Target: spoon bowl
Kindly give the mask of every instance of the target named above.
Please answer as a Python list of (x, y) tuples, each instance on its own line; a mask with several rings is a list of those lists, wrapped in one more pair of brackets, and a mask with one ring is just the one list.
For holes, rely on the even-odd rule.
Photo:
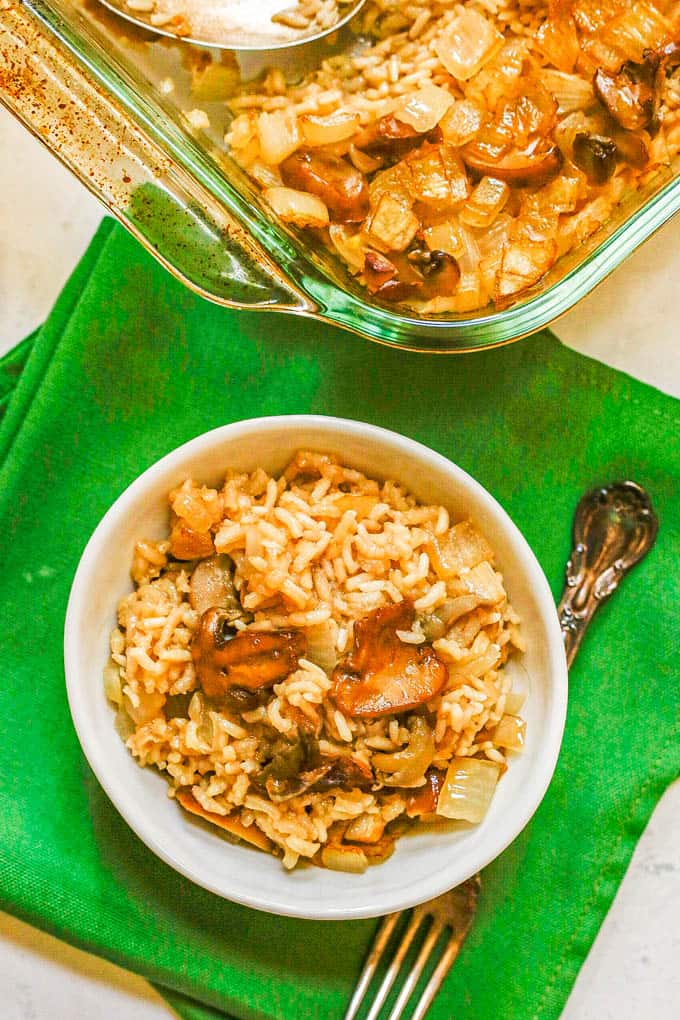
[[(304, 13), (297, 14), (295, 0), (266, 0), (256, 3), (245, 0), (170, 0), (99, 0), (106, 8), (145, 30), (183, 42), (201, 46), (240, 51), (266, 51), (291, 48), (316, 42), (341, 28), (351, 20), (365, 4), (367, 0), (350, 0), (338, 3), (338, 18), (329, 25), (320, 26), (315, 17), (311, 17), (307, 27), (302, 26)], [(272, 19), (291, 14), (290, 22), (299, 20), (300, 27)]]

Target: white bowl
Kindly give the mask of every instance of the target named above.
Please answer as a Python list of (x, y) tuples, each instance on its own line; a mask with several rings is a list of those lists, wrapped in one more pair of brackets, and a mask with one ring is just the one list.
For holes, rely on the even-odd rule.
[[(317, 919), (346, 919), (375, 916), (405, 908), (438, 895), (464, 881), (500, 854), (529, 821), (546, 791), (557, 760), (566, 713), (567, 671), (562, 639), (550, 588), (527, 542), (499, 504), (463, 470), (421, 444), (384, 429), (353, 421), (317, 416), (255, 418), (216, 429), (180, 446), (142, 474), (115, 502), (93, 534), (83, 554), (72, 586), (65, 627), (65, 666), (70, 709), (83, 750), (102, 787), (125, 820), (153, 852), (186, 877), (222, 897), (268, 912)], [(513, 757), (482, 824), (410, 834), (398, 840), (392, 858), (358, 876), (314, 867), (285, 872), (279, 859), (227, 841), (189, 819), (166, 794), (166, 780), (152, 769), (138, 767), (115, 730), (113, 712), (104, 695), (102, 676), (118, 600), (132, 588), (129, 573), (134, 542), (141, 536), (157, 539), (167, 534), (167, 492), (188, 475), (211, 485), (219, 482), (228, 467), (249, 471), (257, 466), (278, 474), (298, 448), (313, 448), (338, 454), (344, 462), (378, 478), (397, 478), (421, 501), (445, 504), (455, 518), (471, 517), (494, 547), (511, 601), (520, 614), (528, 651), (508, 668), (516, 670), (518, 687), (529, 689), (526, 705), (527, 737), (524, 753)]]

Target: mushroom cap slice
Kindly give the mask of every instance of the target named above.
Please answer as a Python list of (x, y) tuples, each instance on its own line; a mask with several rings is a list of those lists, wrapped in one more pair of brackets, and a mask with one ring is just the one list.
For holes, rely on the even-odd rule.
[(400, 630), (410, 631), (415, 618), (413, 603), (408, 599), (401, 602), (375, 610), (354, 624), (355, 647), (336, 667), (333, 673), (331, 694), (337, 705), (346, 715), (358, 717), (373, 717), (405, 711), (424, 703), (440, 691), (448, 679), (448, 668), (431, 646), (426, 644), (416, 645), (402, 642), (396, 632)]
[(232, 687), (253, 691), (272, 686), (283, 679), (296, 669), (299, 660), (306, 652), (307, 642), (303, 632), (292, 630), (270, 632), (264, 631), (242, 631), (234, 637), (229, 636), (230, 617), (220, 608), (212, 608), (203, 614), (192, 644), (192, 655), (198, 679), (206, 695), (213, 697), (224, 696)]

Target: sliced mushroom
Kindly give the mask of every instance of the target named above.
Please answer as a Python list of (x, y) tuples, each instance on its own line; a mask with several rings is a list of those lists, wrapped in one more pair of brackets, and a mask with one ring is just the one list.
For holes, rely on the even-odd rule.
[(406, 802), (406, 815), (411, 818), (435, 814), (439, 795), (444, 783), (446, 775), (446, 770), (433, 769), (428, 769), (426, 776), (426, 784), (412, 792)]
[(599, 185), (606, 183), (615, 171), (617, 163), (617, 145), (612, 139), (604, 136), (582, 132), (575, 135), (573, 143), (573, 160), (577, 167), (584, 171), (590, 182)]
[(352, 138), (354, 148), (376, 154), (396, 158), (400, 158), (421, 142), (423, 135), (415, 130), (411, 125), (399, 120), (392, 115), (387, 115), (366, 126)]
[(406, 300), (417, 296), (422, 286), (422, 279), (407, 265), (398, 266), (388, 258), (369, 249), (366, 253), (363, 273), (368, 292), (385, 301), (397, 302)]
[(237, 619), (244, 615), (233, 580), (233, 563), (227, 555), (216, 555), (200, 561), (192, 571), (190, 583), (190, 604), (201, 615), (211, 608), (222, 608), (230, 619)]
[(481, 176), (487, 176), (518, 185), (533, 185), (542, 183), (559, 170), (562, 163), (562, 155), (552, 136), (557, 120), (557, 103), (548, 90), (539, 82), (533, 79), (521, 81), (514, 91), (499, 103), (492, 123), (485, 125), (475, 138), (459, 151), (466, 166)]
[(421, 297), (429, 298), (444, 294), (449, 295), (454, 292), (460, 279), (460, 269), (456, 260), (452, 255), (442, 250), (417, 249), (408, 254), (408, 259), (411, 264), (415, 265), (424, 278), (424, 284)]
[(206, 811), (199, 803), (189, 790), (179, 790), (176, 795), (176, 799), (185, 810), (204, 819), (209, 822), (221, 828), (239, 840), (246, 842), (264, 851), (271, 852), (273, 847), (272, 843), (264, 833), (254, 823), (247, 827), (237, 818), (230, 816), (223, 816), (216, 813)]
[(658, 54), (650, 52), (641, 63), (626, 61), (616, 73), (610, 73), (601, 68), (596, 72), (593, 84), (597, 97), (620, 126), (627, 130), (633, 131), (647, 128), (655, 121), (659, 99), (659, 94), (657, 73), (659, 68), (660, 59)]
[(288, 742), (283, 738), (273, 746), (271, 760), (254, 779), (257, 784), (264, 787), (272, 801), (281, 802), (306, 792), (326, 792), (333, 788), (369, 790), (375, 781), (372, 770), (362, 762), (351, 756), (325, 756), (320, 754), (316, 739), (301, 731), (299, 738), (296, 742)]
[(358, 759), (352, 756), (339, 756), (330, 760), (324, 759), (325, 764), (331, 765), (314, 783), (310, 788), (314, 792), (324, 792), (333, 788), (369, 790), (375, 781), (371, 768)]
[(192, 644), (192, 654), (198, 678), (205, 693), (210, 697), (220, 697), (236, 689), (252, 691), (270, 687), (282, 680), (297, 668), (298, 661), (306, 652), (306, 639), (301, 632), (292, 630), (272, 632), (254, 631), (242, 631), (234, 637), (230, 636), (230, 620), (223, 610), (211, 607), (202, 617)]
[(193, 696), (193, 692), (188, 692), (183, 694), (167, 695), (164, 707), (164, 713), (167, 721), (173, 718), (188, 718), (188, 710), (189, 704)]
[(558, 172), (562, 164), (562, 155), (557, 145), (549, 139), (538, 138), (524, 149), (514, 149), (498, 157), (494, 156), (494, 149), (481, 141), (474, 141), (461, 148), (461, 157), (466, 166), (481, 176), (487, 175), (511, 183), (522, 185), (534, 185), (542, 183)]
[(393, 261), (378, 253), (368, 250), (365, 257), (364, 278), (369, 292), (384, 300), (397, 302), (417, 297), (425, 300), (442, 294), (449, 295), (454, 293), (460, 278), (460, 270), (454, 257), (443, 251), (416, 248), (405, 256), (396, 253)]
[(393, 303), (397, 303), (415, 299), (420, 296), (421, 286), (419, 283), (410, 283), (397, 279), (387, 281), (374, 291), (373, 295), (383, 301)]
[(330, 693), (341, 711), (350, 716), (373, 717), (404, 711), (426, 702), (443, 687), (448, 677), (448, 668), (429, 644), (413, 645), (400, 641), (395, 631), (410, 629), (416, 617), (412, 601), (404, 600), (399, 603), (375, 610), (354, 624), (355, 647), (336, 667), (332, 675), (333, 685)]
[(391, 281), (397, 276), (398, 272), (397, 266), (385, 256), (372, 250), (366, 251), (363, 270), (364, 278), (369, 293), (376, 293), (387, 283)]
[(170, 544), (170, 554), (176, 559), (185, 561), (204, 558), (212, 555), (215, 552), (211, 532), (198, 532), (187, 525), (184, 519), (173, 513), (171, 525)]
[(311, 149), (301, 148), (288, 157), (280, 166), (280, 172), (285, 185), (316, 196), (323, 201), (333, 222), (342, 223), (362, 222), (369, 213), (369, 193), (366, 179), (363, 173), (344, 159)]

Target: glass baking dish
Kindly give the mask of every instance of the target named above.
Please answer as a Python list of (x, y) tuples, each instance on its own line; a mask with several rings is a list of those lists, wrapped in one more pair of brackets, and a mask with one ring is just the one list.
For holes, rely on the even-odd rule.
[(168, 270), (204, 297), (229, 307), (294, 313), (333, 323), (373, 340), (408, 350), (460, 352), (495, 346), (519, 339), (553, 322), (588, 293), (680, 208), (680, 158), (624, 203), (598, 232), (569, 254), (515, 304), (504, 310), (485, 309), (475, 313), (422, 316), (391, 310), (368, 302), (362, 289), (333, 255), (311, 245), (303, 235), (273, 222), (253, 184), (225, 152), (221, 142), (225, 124), (224, 104), (200, 104), (210, 113), (210, 130), (196, 130), (187, 115), (193, 105), (188, 91), (190, 48), (125, 28), (93, 0), (0, 0), (0, 100), (60, 158)]

